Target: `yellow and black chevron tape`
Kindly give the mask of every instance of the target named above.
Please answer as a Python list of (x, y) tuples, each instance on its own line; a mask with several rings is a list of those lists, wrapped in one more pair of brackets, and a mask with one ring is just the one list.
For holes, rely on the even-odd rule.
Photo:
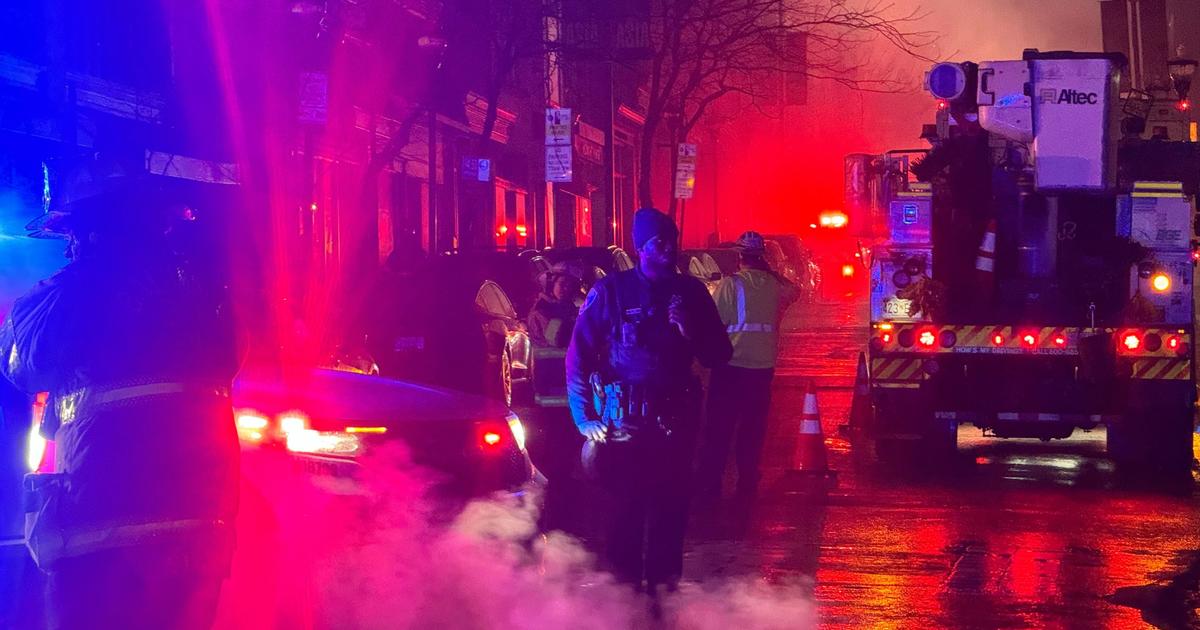
[(1144, 380), (1189, 380), (1191, 376), (1191, 361), (1186, 359), (1174, 359), (1152, 358), (1136, 360), (1133, 364), (1133, 378)]

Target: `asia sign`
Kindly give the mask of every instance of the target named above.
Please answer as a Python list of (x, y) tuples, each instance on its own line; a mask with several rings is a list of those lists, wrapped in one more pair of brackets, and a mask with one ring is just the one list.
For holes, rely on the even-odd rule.
[(677, 163), (675, 176), (674, 199), (691, 199), (694, 194), (697, 151), (697, 144), (681, 143), (678, 146)]

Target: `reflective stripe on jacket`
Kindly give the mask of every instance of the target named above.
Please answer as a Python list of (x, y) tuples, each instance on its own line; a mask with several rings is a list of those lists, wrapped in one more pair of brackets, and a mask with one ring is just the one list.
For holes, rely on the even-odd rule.
[(766, 369), (775, 367), (778, 344), (777, 330), (784, 307), (789, 303), (794, 289), (766, 270), (746, 269), (723, 279), (715, 292), (714, 299), (734, 349), (729, 365), (745, 368)]

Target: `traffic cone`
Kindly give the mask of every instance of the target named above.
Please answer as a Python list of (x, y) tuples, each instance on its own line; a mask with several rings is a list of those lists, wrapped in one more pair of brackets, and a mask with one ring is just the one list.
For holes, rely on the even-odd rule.
[(852, 439), (860, 437), (872, 429), (873, 419), (865, 354), (860, 352), (859, 356), (851, 406), (849, 416), (848, 423), (840, 426), (839, 431), (842, 436)]
[(824, 436), (820, 418), (815, 388), (811, 383), (805, 396), (798, 437), (794, 453), (791, 475), (803, 479), (807, 485), (807, 489), (824, 489), (836, 478), (834, 472), (829, 469)]

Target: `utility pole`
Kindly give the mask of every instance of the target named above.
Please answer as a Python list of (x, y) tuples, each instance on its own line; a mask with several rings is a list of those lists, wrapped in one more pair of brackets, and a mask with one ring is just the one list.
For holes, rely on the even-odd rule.
[(609, 208), (607, 216), (597, 217), (603, 225), (603, 231), (594, 229), (594, 234), (598, 237), (602, 235), (606, 244), (615, 244), (615, 231), (612, 226), (616, 221), (619, 210), (616, 198), (615, 147), (614, 133), (615, 129), (615, 75), (614, 70), (615, 62), (610, 58), (607, 62), (608, 70), (608, 104), (605, 118), (606, 134), (604, 152), (604, 189)]
[(438, 167), (436, 141), (436, 107), (432, 106), (429, 108), (428, 123), (428, 171), (429, 189), (428, 193), (429, 207), (429, 256), (436, 256), (438, 249), (438, 218), (437, 205), (438, 201), (437, 188), (437, 175)]

